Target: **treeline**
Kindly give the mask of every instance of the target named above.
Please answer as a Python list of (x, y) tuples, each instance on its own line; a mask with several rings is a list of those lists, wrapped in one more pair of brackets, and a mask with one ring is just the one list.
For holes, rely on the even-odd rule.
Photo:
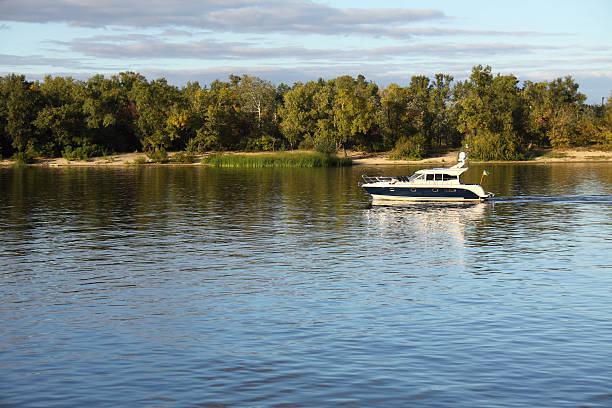
[(205, 87), (194, 81), (181, 88), (168, 84), (165, 79), (149, 80), (137, 73), (124, 72), (109, 78), (97, 75), (84, 82), (67, 77), (47, 77), (42, 81), (27, 81), (24, 76), (12, 74), (0, 78), (0, 155), (7, 157), (14, 155), (78, 158), (138, 150), (149, 152), (172, 150), (195, 152), (226, 150), (261, 151), (292, 149), (314, 149), (326, 153), (349, 149), (372, 151), (393, 151), (397, 157), (420, 158), (433, 151), (468, 144), (474, 158), (489, 160), (509, 160), (523, 158), (534, 147), (560, 148), (584, 146), (612, 149), (612, 98), (604, 106), (584, 104), (585, 98), (571, 76), (547, 82), (520, 82), (512, 75), (492, 75), (490, 67), (475, 66), (469, 80), (453, 82), (453, 76), (438, 74), (433, 79), (423, 76), (414, 76), (407, 88), (392, 84), (382, 89), (362, 77), (342, 76), (334, 79), (275, 86), (271, 82), (255, 77), (230, 75), (228, 82), (216, 81)]

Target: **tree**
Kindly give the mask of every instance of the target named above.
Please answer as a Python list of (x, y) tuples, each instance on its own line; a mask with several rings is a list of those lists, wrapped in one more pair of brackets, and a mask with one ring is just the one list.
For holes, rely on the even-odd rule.
[(121, 79), (128, 77), (124, 74), (107, 79), (101, 75), (97, 75), (89, 79), (82, 88), (82, 110), (84, 114), (88, 130), (91, 134), (92, 141), (107, 150), (124, 151), (132, 150), (138, 147), (138, 142), (133, 124), (133, 117), (130, 105), (128, 84)]
[(396, 84), (392, 83), (386, 88), (381, 91), (380, 106), (378, 113), (378, 123), (381, 130), (384, 146), (387, 149), (391, 149), (400, 137), (407, 135), (409, 126), (407, 121), (408, 101), (408, 96), (407, 89), (403, 88)]
[(432, 119), (430, 132), (431, 136), (430, 143), (432, 148), (434, 144), (438, 147), (445, 146), (457, 146), (460, 142), (460, 138), (452, 112), (451, 100), (452, 94), (451, 84), (454, 78), (450, 75), (436, 74), (430, 90), (430, 98), (428, 110), (430, 111)]
[(589, 114), (583, 107), (583, 103), (586, 97), (578, 91), (578, 86), (570, 76), (563, 78), (558, 78), (550, 82), (534, 83), (526, 80), (523, 88), (522, 95), (528, 112), (525, 126), (528, 140), (530, 144), (541, 144), (549, 145), (555, 148), (565, 148), (575, 145), (585, 144), (588, 139), (580, 136), (579, 125), (581, 121), (584, 132), (588, 126), (585, 120), (592, 120), (584, 117)]
[(196, 111), (201, 120), (201, 124), (196, 132), (196, 136), (189, 141), (188, 146), (189, 150), (196, 151), (219, 150), (231, 150), (240, 148), (251, 132), (252, 123), (248, 120), (248, 116), (243, 113), (240, 104), (237, 88), (240, 78), (230, 75), (231, 83), (216, 81), (212, 83), (209, 90), (202, 89), (198, 94)]
[(523, 106), (520, 91), (517, 86), (518, 80), (512, 75), (494, 77), (489, 66), (484, 68), (480, 65), (473, 68), (470, 80), (459, 84), (455, 93), (455, 100), (459, 113), (458, 130), (464, 134), (465, 141), (470, 147), (474, 157), (485, 160), (513, 160), (521, 158), (521, 142), (524, 130), (523, 119)]
[(364, 135), (368, 133), (376, 122), (376, 107), (378, 91), (377, 85), (366, 82), (364, 77), (361, 74), (356, 80), (349, 76), (344, 76), (336, 78), (333, 82), (335, 93), (335, 97), (333, 103), (333, 124), (337, 132), (336, 139), (337, 145), (343, 147), (346, 156), (346, 146), (355, 142), (358, 134)]
[(25, 76), (12, 74), (2, 78), (0, 85), (0, 94), (2, 98), (0, 101), (0, 111), (3, 137), (2, 148), (8, 150), (8, 143), (10, 140), (10, 146), (19, 152), (24, 152), (28, 149), (33, 150), (36, 143), (36, 135), (32, 123), (36, 117), (37, 113), (40, 96), (37, 84), (25, 80)]
[(279, 108), (280, 124), (280, 129), (292, 149), (298, 147), (302, 141), (307, 140), (312, 141), (317, 129), (317, 113), (314, 98), (318, 90), (317, 83), (311, 80), (305, 84), (297, 82), (293, 88), (284, 94), (283, 103)]
[(40, 85), (40, 91), (44, 106), (39, 112), (33, 124), (39, 129), (42, 141), (46, 141), (44, 149), (48, 154), (55, 155), (67, 149), (93, 144), (91, 136), (86, 130), (86, 122), (83, 110), (83, 83), (75, 80), (70, 77), (55, 77), (47, 76)]
[(268, 143), (273, 147), (276, 141), (272, 135), (277, 135), (276, 128), (276, 88), (269, 82), (256, 77), (252, 77), (244, 74), (236, 87), (238, 97), (243, 114), (252, 114), (254, 124), (250, 127), (255, 131), (249, 136), (245, 147), (257, 150)]
[(178, 134), (167, 131), (168, 121), (171, 112), (178, 112), (184, 106), (184, 102), (179, 91), (176, 87), (169, 85), (165, 79), (158, 79), (151, 82), (135, 82), (132, 87), (130, 95), (136, 106), (137, 111), (136, 130), (144, 150), (149, 151), (157, 149), (167, 149), (176, 138)]

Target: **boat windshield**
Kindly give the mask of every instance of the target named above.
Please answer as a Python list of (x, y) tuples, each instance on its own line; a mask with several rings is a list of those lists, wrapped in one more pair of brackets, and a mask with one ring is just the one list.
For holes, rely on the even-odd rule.
[(409, 179), (410, 182), (419, 180), (423, 180), (425, 179), (424, 174), (413, 174)]
[(410, 177), (409, 181), (413, 182), (414, 181), (459, 181), (459, 175), (453, 175), (445, 173), (427, 173), (425, 174), (414, 174)]

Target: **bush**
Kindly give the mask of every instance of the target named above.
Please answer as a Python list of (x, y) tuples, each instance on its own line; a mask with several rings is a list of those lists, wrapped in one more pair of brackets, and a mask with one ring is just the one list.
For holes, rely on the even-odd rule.
[(522, 160), (526, 157), (522, 153), (518, 144), (516, 136), (510, 132), (502, 133), (492, 132), (488, 130), (481, 130), (475, 135), (471, 135), (465, 140), (471, 151), (471, 155), (473, 159), (487, 161), (496, 160), (500, 161), (513, 160)]
[(33, 155), (29, 152), (16, 152), (13, 156), (14, 164), (18, 166), (23, 165), (30, 164), (34, 162), (34, 159)]
[(337, 149), (336, 143), (331, 138), (327, 137), (317, 137), (314, 141), (314, 147), (316, 151), (322, 154), (327, 155), (331, 155), (336, 153)]
[(245, 146), (245, 150), (250, 151), (273, 151), (276, 140), (272, 137), (268, 135), (263, 135), (258, 138), (249, 138)]
[(76, 160), (81, 160), (86, 161), (93, 157), (97, 156), (102, 154), (102, 150), (99, 146), (90, 144), (84, 144), (73, 149), (70, 145), (66, 146), (62, 152), (62, 156), (67, 160), (71, 161)]
[(398, 139), (392, 152), (391, 158), (398, 160), (419, 160), (424, 158), (426, 154), (426, 147), (425, 149), (426, 142), (425, 137), (421, 134), (417, 134), (410, 137), (403, 136)]
[(152, 162), (157, 163), (165, 163), (169, 161), (167, 151), (163, 148), (157, 148), (153, 151), (147, 153), (147, 156)]
[(143, 156), (138, 156), (133, 160), (133, 164), (140, 165), (142, 165), (148, 163), (148, 160)]
[(190, 164), (194, 162), (195, 160), (195, 155), (190, 153), (184, 152), (178, 152), (172, 157), (172, 161), (178, 163), (186, 164)]

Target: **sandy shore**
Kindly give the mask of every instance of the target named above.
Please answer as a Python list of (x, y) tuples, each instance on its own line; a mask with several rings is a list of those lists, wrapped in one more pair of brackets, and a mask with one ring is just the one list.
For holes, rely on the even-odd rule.
[[(534, 159), (525, 161), (520, 161), (515, 163), (548, 163), (587, 162), (612, 162), (612, 152), (575, 149), (568, 149), (564, 150), (543, 150), (534, 155)], [(442, 155), (433, 156), (425, 159), (416, 161), (398, 160), (393, 160), (389, 159), (389, 153), (375, 154), (366, 154), (359, 152), (350, 152), (349, 155), (352, 158), (355, 165), (392, 165), (435, 164), (451, 165), (457, 162), (459, 150), (455, 150)], [(499, 162), (486, 162), (489, 163), (509, 163), (504, 161)], [(479, 161), (470, 160), (473, 164)]]
[[(556, 163), (579, 162), (612, 162), (612, 152), (581, 149), (568, 149), (566, 150), (543, 150), (537, 154), (533, 160), (517, 162), (520, 163)], [(368, 153), (353, 151), (346, 152), (353, 161), (354, 165), (365, 165), (369, 166), (382, 165), (399, 165), (432, 164), (452, 165), (457, 162), (458, 150), (416, 161), (394, 160), (389, 159), (389, 153)], [(51, 159), (39, 158), (33, 166), (63, 167), (68, 166), (122, 166), (135, 164), (135, 161), (148, 159), (144, 153), (124, 153), (105, 157), (94, 158), (88, 161), (69, 161), (63, 158), (55, 158)], [(163, 165), (200, 166), (200, 160), (203, 155), (199, 155), (193, 164), (186, 164), (168, 163)], [(13, 160), (1, 160), (0, 166), (9, 166), (13, 164)], [(168, 153), (171, 158), (174, 153)], [(478, 161), (471, 160), (472, 164)]]

